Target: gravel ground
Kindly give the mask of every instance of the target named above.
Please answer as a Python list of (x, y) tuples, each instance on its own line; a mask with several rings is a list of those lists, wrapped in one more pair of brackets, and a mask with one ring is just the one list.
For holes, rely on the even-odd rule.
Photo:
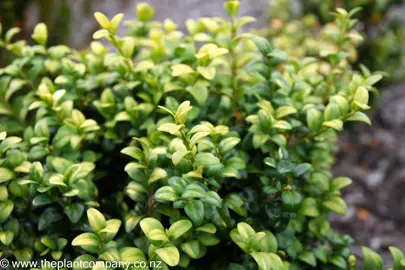
[(335, 228), (350, 235), (356, 240), (355, 253), (361, 257), (361, 245), (368, 246), (381, 254), (390, 264), (392, 260), (390, 254), (387, 250), (388, 246), (394, 245), (405, 251), (405, 142), (404, 138), (405, 132), (405, 84), (401, 84), (382, 91), (379, 108), (370, 115), (373, 125), (369, 127), (361, 124), (347, 131), (342, 137), (340, 143), (340, 150), (334, 172), (335, 176), (347, 176), (353, 179), (353, 184), (345, 190), (344, 198), (348, 205), (348, 215), (344, 217), (334, 216), (332, 218)]

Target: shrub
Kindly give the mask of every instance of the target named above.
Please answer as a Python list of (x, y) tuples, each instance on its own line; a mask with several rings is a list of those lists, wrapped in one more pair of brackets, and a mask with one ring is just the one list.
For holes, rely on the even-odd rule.
[(356, 65), (363, 64), (373, 71), (381, 70), (390, 75), (384, 78), (384, 84), (396, 82), (404, 79), (405, 53), (404, 49), (405, 39), (405, 30), (404, 21), (398, 16), (392, 16), (393, 11), (404, 1), (400, 0), (384, 1), (367, 0), (363, 1), (351, 1), (319, 0), (299, 1), (301, 9), (299, 13), (293, 7), (297, 5), (297, 1), (285, 0), (276, 0), (269, 12), (271, 28), (265, 30), (271, 40), (276, 40), (295, 54), (310, 56), (326, 49), (334, 49), (334, 45), (324, 32), (337, 31), (332, 23), (334, 17), (332, 11), (339, 6), (349, 10), (354, 9), (360, 10), (357, 15), (359, 22), (357, 29), (361, 29), (362, 35), (355, 38), (364, 38), (364, 42), (354, 44), (358, 49), (358, 53), (352, 50), (352, 60)]
[[(348, 59), (355, 69), (359, 60), (359, 55), (358, 46), (364, 42), (363, 33), (359, 32), (354, 28), (348, 32), (348, 38), (351, 38), (351, 42), (347, 42), (343, 44), (337, 38), (341, 29), (336, 23), (332, 22), (321, 25), (316, 17), (310, 14), (306, 14), (301, 18), (294, 15), (292, 11), (287, 8), (291, 5), (290, 0), (276, 1), (277, 5), (272, 6), (270, 17), (270, 27), (260, 30), (260, 34), (266, 36), (272, 43), (276, 47), (288, 53), (290, 57), (300, 58), (309, 57), (315, 57), (324, 56), (331, 53), (337, 53), (343, 50), (350, 55)], [(360, 13), (359, 8), (351, 11), (353, 15)]]
[[(161, 268), (214, 269), (354, 269), (356, 260), (349, 247), (353, 239), (332, 229), (327, 217), (332, 211), (345, 216), (346, 208), (340, 190), (351, 183), (349, 178), (332, 176), (331, 172), (338, 133), (348, 121), (371, 122), (363, 112), (368, 109), (369, 92), (377, 91), (373, 86), (382, 76), (370, 73), (365, 67), (360, 73), (351, 68), (346, 50), (354, 22), (351, 13), (341, 10), (335, 13), (338, 35), (332, 35), (340, 50), (315, 58), (295, 58), (274, 47), (263, 37), (241, 33), (240, 28), (254, 18), (238, 17), (239, 1), (228, 1), (224, 5), (230, 19), (206, 18), (186, 22), (189, 34), (184, 36), (170, 19), (160, 23), (151, 21), (155, 10), (143, 3), (137, 6), (137, 22), (128, 22), (131, 36), (117, 37), (117, 30), (123, 18), (121, 13), (110, 20), (100, 13), (94, 15), (102, 29), (93, 34), (95, 39), (107, 39), (109, 46), (95, 40), (87, 51), (79, 52), (65, 46), (47, 47), (47, 27), (39, 23), (31, 37), (37, 45), (30, 46), (23, 41), (11, 42), (15, 29), (6, 33), (0, 44), (17, 55), (13, 62), (0, 70), (0, 122), (2, 126), (0, 150), (0, 243), (1, 255), (12, 260), (58, 260), (126, 262), (161, 261)], [(380, 269), (380, 257), (371, 250), (365, 248), (367, 269)], [(397, 264), (404, 256), (394, 249)]]

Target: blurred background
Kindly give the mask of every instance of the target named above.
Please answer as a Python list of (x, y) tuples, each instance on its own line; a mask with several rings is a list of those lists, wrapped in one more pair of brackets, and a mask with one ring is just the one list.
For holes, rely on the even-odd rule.
[[(373, 123), (371, 127), (362, 124), (349, 128), (342, 134), (334, 172), (336, 176), (349, 176), (355, 181), (344, 193), (349, 209), (347, 217), (333, 216), (334, 226), (342, 232), (350, 234), (356, 241), (355, 252), (359, 254), (359, 245), (367, 245), (383, 254), (389, 245), (395, 245), (405, 251), (405, 141), (403, 137), (405, 133), (405, 0), (241, 0), (241, 14), (255, 17), (258, 21), (250, 26), (269, 38), (275, 46), (295, 56), (306, 56), (314, 53), (314, 43), (322, 44), (319, 35), (332, 19), (330, 13), (337, 7), (348, 9), (360, 7), (358, 30), (364, 33), (364, 40), (358, 47), (352, 59), (354, 68), (359, 68), (359, 63), (363, 63), (373, 71), (382, 71), (386, 74), (385, 79), (379, 84), (380, 96), (375, 98), (375, 109), (369, 113)], [(93, 32), (99, 28), (93, 17), (94, 11), (101, 11), (110, 17), (123, 11), (126, 20), (135, 20), (135, 7), (138, 1), (129, 0), (0, 0), (0, 20), (5, 30), (14, 27), (21, 27), (20, 38), (29, 39), (35, 25), (40, 22), (46, 23), (49, 30), (49, 45), (66, 44), (78, 49), (84, 49), (88, 46)], [(223, 1), (215, 0), (145, 0), (156, 9), (155, 19), (160, 20), (170, 18), (186, 31), (184, 20), (191, 18), (225, 15), (223, 11)], [(10, 60), (10, 56), (0, 49), (0, 66)]]

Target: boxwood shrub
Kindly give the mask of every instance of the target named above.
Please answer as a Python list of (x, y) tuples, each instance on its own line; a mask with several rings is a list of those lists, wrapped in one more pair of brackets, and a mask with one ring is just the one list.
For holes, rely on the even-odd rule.
[[(358, 22), (356, 28), (362, 31), (361, 36), (365, 39), (360, 43), (354, 43), (358, 48), (358, 52), (352, 51), (352, 58), (356, 65), (363, 64), (373, 71), (382, 70), (387, 74), (379, 86), (401, 82), (405, 77), (404, 69), (405, 65), (405, 26), (403, 18), (396, 15), (405, 2), (401, 0), (389, 0), (385, 1), (373, 0), (350, 1), (332, 0), (308, 0), (304, 1), (284, 0), (274, 0), (268, 13), (271, 27), (264, 30), (277, 47), (286, 48), (293, 54), (311, 56), (321, 50), (328, 49), (331, 45), (327, 35), (322, 34), (326, 31), (335, 31), (333, 21), (334, 17), (332, 11), (337, 7), (342, 7), (346, 9), (362, 9), (356, 15)], [(301, 4), (299, 12), (296, 3)]]
[[(124, 15), (119, 14), (111, 19), (100, 13), (94, 13), (100, 26), (88, 50), (78, 51), (63, 45), (47, 47), (48, 28), (43, 24), (37, 25), (32, 36), (33, 46), (24, 41), (13, 41), (17, 28), (10, 29), (1, 37), (0, 45), (15, 54), (14, 62), (0, 69), (0, 256), (12, 261), (48, 261), (161, 262), (145, 265), (144, 269), (263, 269), (355, 269), (356, 259), (351, 250), (352, 237), (335, 232), (327, 218), (332, 212), (345, 216), (347, 208), (340, 191), (352, 182), (344, 176), (334, 177), (331, 172), (338, 135), (348, 121), (371, 123), (364, 111), (368, 110), (369, 93), (377, 92), (373, 85), (383, 77), (363, 67), (361, 72), (352, 69), (347, 49), (353, 40), (354, 13), (339, 9), (335, 14), (335, 32), (328, 32), (337, 48), (315, 57), (291, 57), (262, 37), (241, 31), (245, 24), (255, 20), (251, 17), (238, 17), (239, 1), (227, 1), (224, 6), (229, 18), (204, 18), (186, 21), (188, 34), (181, 33), (169, 18), (162, 23), (152, 21), (154, 10), (143, 2), (137, 6), (137, 21), (127, 22), (129, 36), (116, 35)], [(365, 247), (365, 269), (382, 269), (383, 263), (379, 255)], [(392, 247), (396, 269), (402, 269), (404, 254)]]

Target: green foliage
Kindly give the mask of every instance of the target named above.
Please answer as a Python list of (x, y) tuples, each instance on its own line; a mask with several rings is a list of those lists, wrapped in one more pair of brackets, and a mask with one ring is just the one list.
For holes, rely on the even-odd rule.
[[(404, 1), (400, 0), (364, 0), (360, 1), (332, 0), (316, 0), (300, 1), (302, 11), (298, 12), (293, 8), (297, 1), (285, 0), (275, 0), (269, 12), (270, 20), (270, 28), (264, 31), (279, 48), (285, 49), (291, 54), (302, 56), (311, 56), (323, 51), (339, 50), (329, 38), (338, 34), (336, 26), (332, 23), (334, 19), (333, 11), (337, 8), (342, 8), (356, 12), (356, 19), (359, 23), (356, 31), (351, 32), (349, 36), (354, 42), (349, 51), (351, 55), (350, 60), (357, 66), (363, 64), (373, 71), (383, 71), (388, 75), (384, 79), (385, 83), (397, 82), (405, 78), (404, 68), (405, 64), (405, 33), (404, 20), (399, 16), (392, 16), (396, 9), (400, 9)], [(356, 32), (360, 29), (361, 33)]]
[[(352, 14), (340, 9), (335, 15), (339, 35), (333, 37), (340, 50), (312, 58), (289, 55), (263, 37), (241, 33), (240, 28), (254, 18), (238, 17), (239, 1), (228, 1), (224, 6), (231, 19), (209, 18), (187, 21), (188, 35), (176, 31), (177, 26), (169, 19), (162, 23), (151, 21), (155, 11), (145, 3), (139, 4), (137, 11), (138, 21), (128, 23), (131, 35), (119, 38), (117, 31), (123, 18), (122, 13), (110, 19), (98, 12), (95, 17), (101, 28), (92, 37), (107, 40), (110, 46), (95, 40), (88, 50), (79, 52), (62, 45), (47, 47), (48, 32), (44, 24), (37, 25), (32, 36), (37, 45), (30, 46), (24, 41), (12, 41), (17, 29), (10, 29), (1, 40), (1, 44), (16, 55), (14, 62), (0, 70), (0, 241), (0, 255), (12, 260), (71, 259), (78, 261), (161, 261), (163, 270), (172, 267), (190, 269), (343, 269), (356, 265), (349, 246), (353, 241), (349, 236), (339, 234), (329, 225), (328, 216), (332, 211), (345, 216), (346, 208), (340, 190), (352, 182), (346, 177), (333, 177), (330, 171), (338, 133), (348, 121), (370, 122), (364, 111), (369, 109), (369, 93), (378, 91), (372, 86), (382, 77), (363, 68), (363, 72), (352, 70), (347, 50), (353, 25)], [(365, 249), (366, 264), (380, 264), (377, 257)], [(402, 264), (402, 254), (395, 250), (396, 265)]]

